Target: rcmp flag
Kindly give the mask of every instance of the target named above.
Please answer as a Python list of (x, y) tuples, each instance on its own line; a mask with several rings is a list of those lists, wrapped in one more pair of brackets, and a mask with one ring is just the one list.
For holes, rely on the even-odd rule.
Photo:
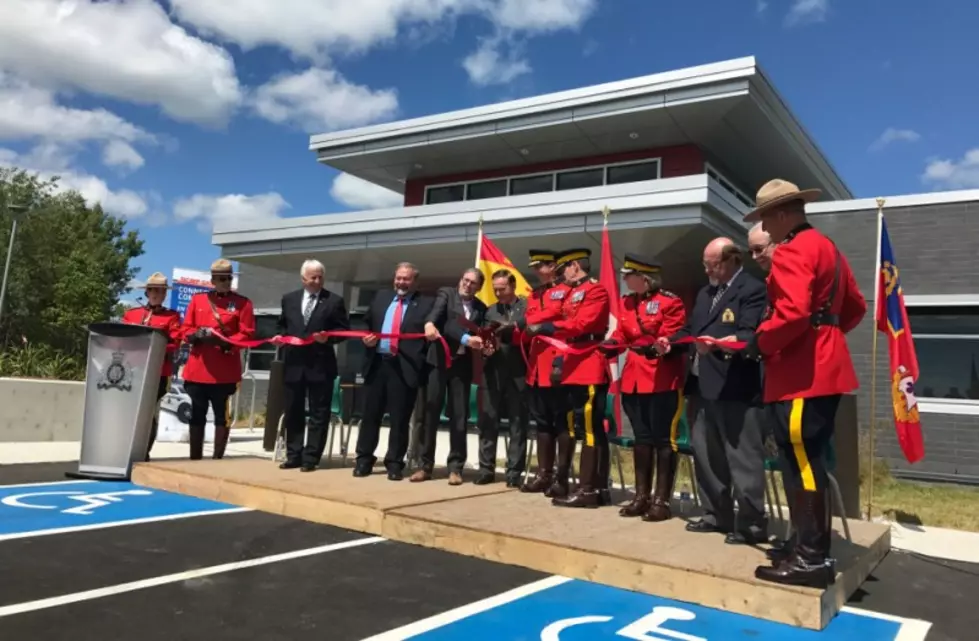
[(915, 394), (919, 373), (917, 358), (902, 291), (899, 271), (889, 239), (885, 220), (880, 216), (879, 224), (880, 228), (876, 312), (877, 329), (885, 334), (888, 343), (890, 376), (889, 386), (898, 441), (907, 460), (912, 464), (924, 457), (924, 446), (918, 404)]
[(492, 284), (492, 274), (498, 270), (505, 269), (511, 272), (516, 280), (515, 292), (517, 296), (527, 297), (531, 294), (532, 288), (520, 272), (498, 247), (482, 234), (481, 227), (479, 239), (477, 246), (476, 268), (482, 272), (484, 279), (483, 288), (475, 295), (488, 306), (498, 303)]
[[(610, 304), (610, 311), (609, 326), (606, 338), (610, 338), (616, 330), (619, 322), (621, 301), (619, 291), (619, 280), (618, 273), (615, 268), (614, 257), (606, 224), (603, 228), (602, 243), (602, 252), (599, 279), (601, 285), (608, 293)], [(616, 423), (615, 427), (619, 434), (622, 429), (620, 386), (621, 373), (618, 358), (609, 359), (609, 366), (611, 382), (609, 390), (614, 396), (613, 416)]]

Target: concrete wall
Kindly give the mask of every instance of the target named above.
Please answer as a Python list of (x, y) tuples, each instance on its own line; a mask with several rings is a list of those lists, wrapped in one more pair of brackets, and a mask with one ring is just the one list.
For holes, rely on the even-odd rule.
[(0, 378), (0, 442), (81, 441), (84, 407), (85, 386), (83, 382), (4, 378)]
[[(979, 301), (979, 262), (976, 258), (975, 242), (979, 235), (979, 201), (907, 206), (885, 206), (884, 213), (892, 246), (895, 253), (905, 296), (950, 294), (969, 295)], [(924, 460), (912, 466), (906, 462), (896, 440), (889, 393), (889, 368), (886, 342), (881, 334), (878, 339), (877, 378), (877, 455), (886, 460), (894, 471), (904, 476), (956, 478), (960, 480), (979, 480), (979, 415), (963, 415), (921, 412), (926, 453)], [(849, 337), (848, 342), (861, 383), (858, 398), (861, 431), (869, 429), (873, 324), (873, 307), (877, 221), (875, 205), (861, 210), (825, 211), (838, 205), (827, 204), (813, 207), (811, 222), (834, 240), (848, 259), (870, 307), (867, 318)], [(920, 380), (919, 393), (928, 383)]]

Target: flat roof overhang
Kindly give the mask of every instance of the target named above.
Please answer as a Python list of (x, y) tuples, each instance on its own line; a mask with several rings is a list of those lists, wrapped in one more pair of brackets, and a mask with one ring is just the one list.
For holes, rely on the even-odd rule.
[(617, 264), (627, 251), (657, 255), (672, 272), (667, 280), (673, 288), (697, 287), (704, 281), (700, 260), (705, 243), (720, 235), (730, 236), (741, 244), (745, 243), (744, 205), (706, 174), (560, 192), (413, 207), (284, 219), (262, 228), (216, 230), (211, 241), (220, 247), (223, 258), (293, 272), (309, 257), (323, 262), (329, 280), (356, 283), (387, 282), (397, 262), (410, 261), (418, 266), (426, 282), (454, 282), (465, 267), (474, 264), (480, 217), (485, 234), (509, 256), (519, 270), (525, 271), (528, 250), (542, 246), (551, 248), (588, 247), (599, 260), (604, 207), (611, 209), (608, 224)]
[(320, 162), (402, 194), (407, 179), (464, 173), (682, 144), (696, 144), (751, 191), (775, 176), (809, 187), (822, 188), (826, 199), (836, 200), (853, 198), (848, 188), (774, 88), (752, 56), (733, 60), (448, 113), (313, 136), (309, 144)]

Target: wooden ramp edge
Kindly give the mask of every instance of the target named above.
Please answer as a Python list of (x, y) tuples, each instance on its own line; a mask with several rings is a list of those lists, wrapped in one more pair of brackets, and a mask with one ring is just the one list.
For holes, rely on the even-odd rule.
[[(744, 574), (738, 576), (688, 567), (674, 556), (639, 558), (591, 545), (532, 531), (518, 533), (465, 516), (470, 513), (485, 515), (488, 508), (528, 497), (497, 483), (498, 490), (479, 489), (479, 493), (446, 498), (443, 492), (424, 493), (425, 486), (444, 489), (444, 483), (410, 484), (412, 498), (391, 501), (387, 505), (361, 498), (339, 499), (336, 493), (303, 489), (314, 479), (298, 477), (287, 489), (264, 479), (226, 473), (230, 467), (224, 461), (139, 463), (133, 467), (132, 482), (144, 486), (370, 534), (392, 540), (681, 601), (807, 629), (821, 630), (829, 623), (890, 550), (890, 529), (885, 525), (851, 521), (851, 530), (859, 531), (863, 545), (838, 568), (836, 583), (826, 591), (761, 582)], [(315, 472), (317, 476), (348, 485), (347, 478), (361, 485), (374, 479), (352, 479), (348, 468)], [(571, 521), (595, 518), (596, 510), (553, 510), (554, 517)], [(732, 557), (755, 553), (761, 563), (764, 554), (746, 546), (731, 546), (721, 543)], [(379, 487), (398, 487), (403, 498), (410, 483), (393, 484), (378, 476)], [(635, 527), (636, 520), (623, 520), (607, 518), (610, 527)], [(268, 459), (260, 459), (260, 466), (272, 466)], [(675, 538), (695, 536), (684, 532)], [(841, 532), (838, 520), (833, 526)]]

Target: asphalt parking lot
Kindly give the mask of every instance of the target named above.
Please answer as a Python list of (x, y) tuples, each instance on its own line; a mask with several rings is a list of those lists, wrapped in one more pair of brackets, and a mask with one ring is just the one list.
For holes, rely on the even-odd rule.
[(340, 641), (432, 639), (578, 641), (608, 639), (715, 641), (722, 639), (826, 639), (962, 641), (972, 639), (979, 620), (971, 604), (979, 588), (979, 568), (893, 552), (827, 630), (817, 633), (699, 607), (371, 537), (359, 533), (122, 484), (68, 482), (64, 475), (73, 464), (0, 466), (0, 639), (79, 640), (138, 638), (142, 641), (213, 640), (269, 641), (318, 638)]

